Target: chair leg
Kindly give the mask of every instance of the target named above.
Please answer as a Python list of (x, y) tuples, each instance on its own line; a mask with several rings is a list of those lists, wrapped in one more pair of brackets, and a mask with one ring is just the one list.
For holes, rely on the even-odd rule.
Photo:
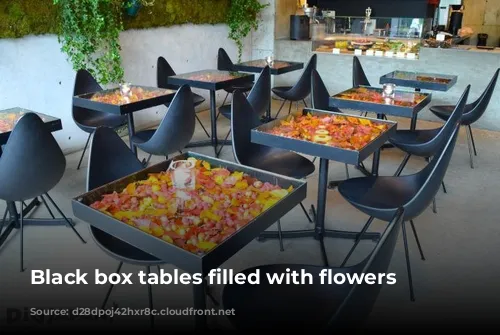
[[(109, 288), (108, 289), (107, 293), (103, 302), (101, 306), (101, 309), (105, 309), (105, 307), (107, 303), (112, 291), (114, 287), (114, 284), (110, 284)], [(120, 274), (121, 269), (123, 265), (123, 262), (120, 262), (117, 271), (114, 273), (119, 274)]]
[(303, 101), (305, 107), (308, 108), (308, 106), (305, 100), (306, 99), (301, 100)]
[(68, 224), (70, 227), (82, 242), (83, 243), (85, 244), (86, 242), (81, 236), (75, 228), (74, 226), (68, 219), (53, 200), (48, 193), (45, 193), (45, 194), (51, 203), (57, 211), (64, 219)]
[(402, 172), (405, 167), (411, 156), (411, 154), (406, 154), (402, 162), (398, 168), (394, 176), (400, 176)]
[(217, 156), (219, 156), (221, 152), (224, 147), (225, 143), (224, 145), (225, 140), (226, 142), (228, 138), (231, 133), (231, 129), (230, 129), (227, 134), (225, 138), (223, 143), (222, 143), (220, 148), (218, 152), (217, 151)]
[(310, 223), (313, 223), (313, 221), (310, 217), (306, 209), (302, 203), (301, 201), (300, 206), (302, 209), (307, 218)]
[(151, 153), (148, 157), (148, 159), (146, 161), (145, 166), (148, 166), (150, 161), (152, 157), (152, 155)]
[(348, 166), (346, 163), (345, 165), (346, 179), (349, 179), (350, 177)]
[(447, 191), (446, 187), (444, 183), (444, 181), (442, 181), (442, 186), (444, 194), (445, 193), (447, 193)]
[(84, 156), (90, 140), (92, 134), (89, 134), (89, 135), (87, 140), (83, 151), (78, 165), (77, 168), (77, 170), (79, 170)]
[(433, 201), (433, 211), (436, 215), (437, 213), (437, 211), (436, 200), (434, 196)]
[(467, 126), (466, 128), (466, 132), (467, 136), (468, 146), (470, 158), (470, 165), (473, 170), (474, 168), (474, 162), (472, 146), (471, 135), (470, 129)]
[(370, 217), (359, 234), (358, 235), (354, 243), (354, 244), (348, 253), (346, 257), (342, 263), (340, 267), (344, 267), (347, 262), (357, 246), (361, 240), (361, 239), (363, 235), (367, 230), (374, 219), (374, 217)]
[(315, 162), (317, 158), (318, 157), (314, 157), (312, 161), (312, 163), (316, 163)]
[(406, 228), (406, 224), (405, 221), (402, 225), (403, 240), (404, 244), (407, 267), (408, 278), (409, 282), (410, 296), (411, 301), (414, 302), (415, 300), (413, 286), (410, 262), (408, 244), (407, 239)]
[(280, 247), (280, 251), (283, 252), (284, 250), (282, 234), (282, 232), (280, 220), (277, 221), (278, 230), (278, 234)]
[(290, 101), (288, 114), (290, 114), (291, 113), (292, 101)]
[(422, 260), (426, 260), (425, 259), (423, 252), (418, 236), (413, 220), (410, 220), (410, 224), (416, 241), (417, 245), (418, 246), (421, 257)]
[(206, 129), (202, 122), (196, 114), (195, 115), (196, 119), (200, 125), (207, 136), (208, 137), (210, 138), (210, 135)]
[(24, 205), (22, 201), (21, 203), (21, 209), (19, 214), (20, 216), (20, 272), (24, 272), (25, 271), (24, 264), (24, 214), (23, 216)]
[(52, 218), (55, 219), (55, 217), (53, 213), (47, 203), (44, 197), (42, 196), (44, 195), (40, 196), (40, 198), (41, 198), (44, 205), (47, 209)]
[(468, 127), (470, 135), (473, 148), (474, 154), (476, 157), (477, 155), (477, 153), (474, 139), (472, 129), (470, 125), (468, 125)]
[[(150, 321), (151, 329), (154, 329), (154, 324), (153, 305), (152, 286), (151, 284), (148, 284), (148, 296), (150, 315)], [(147, 270), (148, 277), (149, 277), (150, 271), (150, 266), (146, 266)]]
[(278, 117), (281, 111), (287, 100), (283, 100), (283, 102), (278, 111), (275, 117), (275, 118), (279, 118)]

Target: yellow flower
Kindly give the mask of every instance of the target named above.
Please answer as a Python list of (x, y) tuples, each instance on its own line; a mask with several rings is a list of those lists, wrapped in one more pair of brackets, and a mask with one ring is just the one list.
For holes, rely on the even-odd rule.
[(224, 182), (224, 177), (220, 175), (219, 175), (215, 177), (214, 180), (218, 185), (222, 185)]
[(204, 218), (212, 220), (218, 222), (221, 220), (221, 217), (215, 214), (209, 210), (203, 210), (200, 214), (200, 218), (204, 219)]
[(171, 237), (167, 235), (165, 235), (161, 238), (165, 241), (171, 243), (173, 243), (173, 241)]
[(212, 249), (216, 247), (217, 245), (216, 243), (204, 241), (203, 242), (199, 242), (197, 243), (197, 247), (203, 250), (207, 251)]
[(126, 190), (129, 195), (134, 195), (136, 191), (136, 184), (134, 183), (130, 183), (132, 184), (127, 185)]
[(242, 180), (244, 181), (239, 181), (235, 184), (235, 188), (240, 189), (244, 189), (248, 188), (248, 184), (246, 180)]
[(205, 161), (203, 161), (202, 164), (203, 167), (208, 170), (212, 170), (211, 169), (210, 163), (209, 163)]
[(155, 192), (159, 192), (161, 189), (160, 185), (153, 185), (152, 187), (152, 191)]
[(281, 189), (279, 190), (272, 190), (271, 193), (272, 196), (277, 198), (280, 199), (286, 197), (288, 195), (288, 191), (286, 190)]

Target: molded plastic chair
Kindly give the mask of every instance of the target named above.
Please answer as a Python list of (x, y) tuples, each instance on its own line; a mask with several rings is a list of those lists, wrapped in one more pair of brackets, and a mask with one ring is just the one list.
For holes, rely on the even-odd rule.
[[(310, 161), (304, 157), (293, 152), (276, 148), (256, 144), (251, 142), (251, 130), (261, 124), (261, 120), (243, 94), (237, 90), (233, 94), (231, 123), (234, 160), (239, 164), (295, 178), (304, 178), (311, 174), (315, 171), (315, 165)], [(281, 236), (281, 225), (279, 220), (278, 223), (279, 238), (280, 246), (280, 250), (283, 251), (283, 242)], [(310, 223), (312, 221), (302, 203), (300, 205)]]
[[(221, 71), (238, 72), (234, 68), (234, 64), (233, 62), (227, 53), (223, 48), (219, 48), (218, 52), (217, 61), (217, 69)], [(230, 94), (231, 94), (237, 89), (246, 94), (248, 92), (252, 89), (253, 85), (253, 81), (248, 83), (245, 83), (234, 86), (228, 87), (224, 89), (227, 93), (225, 98), (221, 106), (225, 105), (225, 103)]]
[[(89, 135), (80, 159), (77, 169), (79, 169), (89, 143), (91, 134), (93, 133), (96, 128), (101, 126), (108, 127), (115, 129), (127, 125), (127, 117), (123, 115), (119, 115), (91, 110), (80, 107), (74, 106), (72, 108), (72, 117), (77, 126), (85, 132), (89, 133)], [(73, 96), (102, 91), (102, 88), (88, 71), (82, 69), (77, 72), (75, 82)]]
[(21, 272), (24, 272), (24, 219), (23, 215), (24, 201), (32, 198), (41, 197), (50, 214), (54, 218), (52, 212), (44, 199), (45, 196), (82, 242), (86, 243), (68, 219), (56, 204), (48, 192), (54, 188), (63, 177), (66, 166), (65, 156), (50, 131), (37, 114), (33, 113), (26, 113), (17, 123), (10, 135), (0, 159), (0, 199), (13, 203), (19, 202), (21, 207), (20, 214), (20, 229), (21, 247), (20, 260)]
[(353, 87), (356, 88), (362, 86), (371, 86), (369, 80), (368, 80), (361, 64), (358, 57), (354, 55), (353, 60)]
[(311, 74), (312, 70), (316, 69), (317, 61), (317, 56), (318, 55), (314, 54), (309, 61), (296, 84), (293, 86), (276, 87), (272, 88), (272, 92), (284, 100), (278, 111), (276, 115), (277, 119), (283, 107), (287, 101), (290, 101), (289, 115), (291, 111), (292, 102), (296, 102), (303, 101), (304, 105), (307, 107), (305, 100), (306, 97), (310, 95), (311, 89)]
[[(378, 273), (387, 273), (391, 261), (402, 224), (403, 210), (399, 209), (385, 230), (373, 251), (361, 262), (351, 267), (339, 268), (292, 264), (283, 264), (267, 265), (250, 268), (241, 272), (247, 276), (258, 271), (260, 284), (226, 285), (223, 291), (223, 305), (225, 309), (234, 309), (234, 315), (229, 316), (229, 320), (237, 330), (293, 330), (297, 332), (335, 334), (342, 330), (352, 333), (360, 329), (370, 314), (383, 285), (378, 283), (373, 285), (364, 284), (328, 284), (327, 278), (322, 285), (320, 274), (325, 272), (331, 278), (337, 274), (345, 276), (357, 274)], [(286, 285), (269, 284), (267, 276), (285, 276), (288, 269), (299, 274), (302, 270), (312, 275), (313, 284)]]
[[(110, 128), (98, 127), (94, 133), (91, 140), (87, 179), (87, 192), (121, 178), (139, 171), (143, 169), (143, 165), (116, 133)], [(160, 265), (166, 263), (149, 254), (93, 226), (90, 226), (91, 235), (98, 246), (109, 256), (119, 261), (118, 270), (114, 273), (120, 273), (123, 263), (135, 265), (145, 266), (149, 275), (152, 266), (157, 266), (160, 273)], [(105, 308), (114, 286), (111, 283), (101, 307)], [(153, 310), (152, 287), (148, 283), (148, 288), (149, 308)], [(154, 324), (154, 316), (150, 315), (152, 327)]]
[[(261, 120), (269, 107), (269, 103), (271, 98), (271, 80), (270, 69), (267, 65), (261, 72), (259, 77), (249, 94), (247, 98), (249, 102), (253, 109), (255, 116), (256, 114)], [(231, 118), (231, 111), (232, 107), (229, 103), (219, 108), (219, 113), (225, 117), (230, 120)], [(229, 136), (231, 132), (231, 128), (227, 134), (224, 141), (226, 141)], [(219, 155), (224, 146), (222, 145), (219, 151)]]
[[(500, 68), (496, 70), (494, 75), (485, 90), (477, 100), (465, 106), (464, 114), (462, 118), (461, 125), (466, 127), (471, 169), (474, 168), (474, 161), (472, 151), (476, 157), (477, 153), (472, 131), (471, 125), (480, 119), (485, 112), (488, 106), (494, 91), (500, 71)], [(434, 106), (430, 108), (431, 112), (443, 120), (447, 120), (453, 110), (454, 106), (444, 105), (446, 106)]]
[[(157, 86), (160, 88), (177, 90), (181, 87), (179, 85), (169, 84), (168, 82), (168, 78), (176, 75), (176, 73), (164, 57), (159, 57), (157, 61)], [(204, 97), (196, 93), (192, 93), (193, 97), (194, 107), (197, 107), (205, 101)], [(207, 136), (207, 137), (211, 137), (201, 121), (195, 113), (196, 119), (200, 125)], [(165, 104), (169, 108), (171, 101)]]
[[(461, 105), (457, 107), (458, 115), (455, 123), (448, 124), (443, 135), (447, 140), (425, 168), (415, 174), (403, 176), (374, 176), (350, 179), (341, 183), (338, 188), (341, 195), (352, 205), (370, 217), (355, 242), (342, 264), (345, 265), (355, 248), (373, 220), (375, 218), (385, 221), (389, 221), (399, 207), (405, 208), (404, 221), (410, 222), (419, 250), (422, 260), (425, 260), (413, 221), (417, 217), (428, 207), (438, 192), (447, 169), (453, 152), (458, 134), (460, 118), (463, 112), (464, 100)], [(405, 226), (403, 224), (403, 237), (404, 241), (411, 300), (415, 300), (414, 296)]]
[(195, 125), (195, 113), (191, 88), (187, 85), (183, 85), (176, 93), (165, 116), (157, 129), (147, 130), (137, 132), (132, 138), (133, 143), (142, 150), (152, 155), (161, 155), (167, 157), (171, 154), (182, 150), (190, 141), (194, 133)]
[[(448, 139), (448, 134), (447, 127), (452, 127), (457, 121), (461, 113), (460, 109), (464, 107), (467, 100), (471, 86), (469, 84), (465, 90), (447, 121), (442, 127), (435, 129), (409, 130), (397, 130), (396, 133), (389, 138), (389, 142), (406, 153), (405, 157), (395, 173), (395, 176), (400, 176), (404, 168), (412, 155), (426, 158), (434, 156), (442, 146)], [(435, 213), (437, 212), (436, 208), (435, 199), (433, 202), (433, 209)], [(446, 194), (446, 188), (443, 181), (442, 183), (443, 189)]]

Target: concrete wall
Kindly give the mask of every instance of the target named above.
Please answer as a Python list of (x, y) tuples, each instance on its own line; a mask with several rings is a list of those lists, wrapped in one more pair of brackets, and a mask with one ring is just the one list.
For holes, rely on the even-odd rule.
[(499, 46), (500, 42), (500, 0), (463, 0), (464, 9), (463, 26), (471, 27), (474, 31), (474, 35), (471, 39), (471, 44), (476, 44), (478, 33), (485, 33), (489, 35), (488, 42), (488, 46)]
[[(62, 148), (67, 153), (83, 148), (88, 135), (80, 130), (74, 123), (71, 116), (72, 96), (75, 72), (60, 49), (56, 36), (48, 35), (44, 36), (31, 36), (20, 39), (0, 39), (0, 110), (18, 106), (62, 118), (63, 130), (54, 134)], [(143, 30), (133, 30), (122, 33), (121, 39), (123, 63), (125, 71), (125, 80), (135, 84), (156, 86), (156, 61), (158, 56), (164, 56), (178, 73), (216, 68), (217, 49), (222, 46), (236, 61), (237, 49), (233, 41), (227, 38), (228, 31), (226, 25), (189, 25)], [(165, 114), (166, 108), (162, 106), (139, 112), (135, 114), (136, 130), (157, 124)], [(247, 41), (243, 59), (248, 60), (251, 56), (251, 39)], [(208, 97), (208, 91), (196, 91), (200, 93)], [(223, 99), (221, 92), (218, 101)]]
[[(470, 101), (479, 97), (491, 79), (496, 69), (500, 67), (500, 53), (496, 53), (443, 49), (429, 49), (425, 48), (421, 50), (420, 60), (403, 60), (364, 56), (359, 59), (372, 86), (379, 86), (379, 77), (395, 70), (450, 74), (458, 76), (457, 84), (447, 92), (432, 92), (432, 100), (430, 106), (442, 104), (455, 104), (468, 84), (471, 84)], [(331, 94), (335, 94), (352, 87), (352, 67), (353, 55), (335, 55), (318, 53), (318, 70)], [(310, 41), (277, 40), (275, 44), (275, 51), (278, 58), (299, 61), (307, 62), (312, 54)], [(500, 131), (500, 83), (498, 83), (488, 109), (484, 115), (474, 126), (489, 130)], [(286, 75), (276, 77), (275, 84), (285, 86), (295, 84), (302, 71), (296, 71)], [(439, 121), (427, 108), (419, 113), (419, 119), (434, 121)]]

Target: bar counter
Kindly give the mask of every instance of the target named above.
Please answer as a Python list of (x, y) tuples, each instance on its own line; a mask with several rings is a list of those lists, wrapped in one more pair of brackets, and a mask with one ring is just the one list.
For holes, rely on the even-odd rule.
[[(381, 76), (396, 70), (435, 73), (459, 76), (456, 85), (446, 92), (433, 92), (433, 97), (429, 106), (445, 104), (455, 104), (468, 84), (472, 84), (469, 102), (473, 101), (479, 97), (486, 87), (494, 73), (500, 66), (500, 49), (489, 51), (477, 49), (472, 46), (461, 46), (457, 48), (444, 49), (430, 48), (421, 48), (418, 59), (403, 59), (372, 56), (358, 56), (372, 86), (380, 86), (379, 81)], [(297, 41), (286, 39), (276, 39), (275, 44), (275, 58), (280, 59), (288, 59), (296, 61), (307, 62), (314, 52), (318, 55), (317, 68), (331, 95), (352, 88), (352, 68), (353, 54), (335, 54), (312, 51), (312, 41)], [(485, 114), (475, 125), (476, 127), (500, 132), (500, 88), (497, 88), (491, 99), (489, 107)], [(297, 71), (274, 79), (274, 86), (291, 86), (297, 81), (302, 71)], [(427, 108), (419, 113), (419, 120), (440, 121)]]

